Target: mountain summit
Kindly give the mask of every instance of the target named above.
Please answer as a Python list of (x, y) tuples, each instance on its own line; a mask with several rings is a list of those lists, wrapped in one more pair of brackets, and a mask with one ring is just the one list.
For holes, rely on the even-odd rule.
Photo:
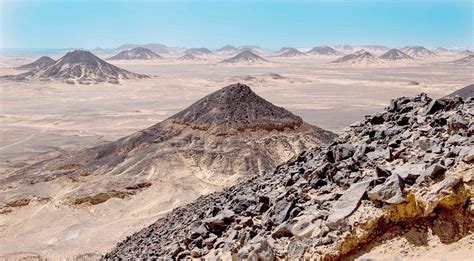
[(233, 129), (241, 131), (263, 129), (268, 131), (275, 130), (282, 130), (286, 128), (295, 128), (302, 125), (302, 119), (283, 108), (276, 106), (257, 95), (247, 86), (242, 84), (237, 83), (221, 89), (201, 99), (189, 107), (173, 116), (169, 119), (176, 123), (188, 125), (194, 128), (204, 130), (218, 130)]

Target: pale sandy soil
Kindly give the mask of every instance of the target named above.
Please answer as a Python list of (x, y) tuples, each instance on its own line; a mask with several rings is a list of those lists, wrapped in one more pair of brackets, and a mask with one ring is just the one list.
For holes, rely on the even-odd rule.
[[(339, 133), (351, 123), (388, 105), (391, 98), (426, 92), (435, 99), (474, 82), (473, 68), (446, 63), (454, 57), (444, 57), (429, 61), (418, 61), (407, 64), (394, 63), (377, 66), (340, 66), (327, 63), (334, 59), (309, 57), (284, 59), (268, 57), (273, 63), (253, 66), (223, 65), (217, 64), (224, 56), (197, 62), (177, 62), (172, 59), (161, 61), (116, 61), (112, 63), (133, 72), (155, 75), (153, 78), (134, 82), (126, 81), (118, 85), (109, 84), (91, 85), (71, 85), (59, 83), (19, 82), (0, 82), (0, 173), (8, 167), (19, 165), (59, 153), (66, 149), (91, 146), (119, 138), (154, 124), (183, 109), (204, 95), (234, 82), (231, 78), (249, 75), (256, 79), (241, 82), (248, 83), (256, 93), (277, 105), (285, 107), (310, 123)], [(85, 208), (70, 207), (54, 201), (43, 202), (39, 200), (10, 214), (0, 216), (0, 257), (14, 258), (28, 256), (41, 256), (55, 259), (87, 253), (102, 253), (129, 234), (149, 224), (162, 214), (203, 194), (220, 188), (201, 183), (198, 179), (187, 176), (184, 170), (179, 170), (173, 187), (157, 185), (129, 199), (112, 199), (102, 204)], [(9, 67), (30, 62), (31, 58), (26, 60), (5, 59), (1, 61), (0, 75), (17, 73)], [(267, 73), (278, 73), (286, 79), (272, 79)], [(372, 255), (382, 255), (386, 252), (376, 247)], [(431, 248), (430, 253), (437, 255), (435, 251), (444, 248)], [(191, 188), (184, 185), (190, 183), (199, 184)], [(183, 200), (175, 200), (178, 193)], [(420, 85), (409, 84), (413, 80)], [(424, 253), (426, 249), (420, 249), (420, 255)], [(472, 249), (472, 238), (469, 244)]]

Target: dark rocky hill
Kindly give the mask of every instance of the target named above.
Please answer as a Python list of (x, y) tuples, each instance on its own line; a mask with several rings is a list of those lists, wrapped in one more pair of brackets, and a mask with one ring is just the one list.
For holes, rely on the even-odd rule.
[(148, 76), (130, 72), (108, 63), (88, 51), (76, 50), (66, 54), (55, 63), (50, 66), (18, 75), (10, 75), (2, 77), (2, 78), (15, 81), (38, 80), (44, 81), (57, 80), (72, 84), (89, 84), (106, 82), (113, 83), (119, 83), (120, 80), (131, 79), (138, 79), (147, 78)]
[(303, 124), (303, 120), (285, 109), (274, 105), (257, 95), (246, 85), (237, 84), (228, 86), (201, 99), (184, 110), (169, 118), (172, 122), (189, 126), (193, 128), (210, 131), (224, 132), (229, 129), (234, 129), (239, 131), (263, 129), (268, 131), (277, 130), (292, 129), (297, 128)]

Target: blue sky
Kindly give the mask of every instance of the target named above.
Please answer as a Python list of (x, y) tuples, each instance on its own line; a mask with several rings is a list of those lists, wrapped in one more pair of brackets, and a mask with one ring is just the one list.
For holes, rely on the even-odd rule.
[(253, 44), (272, 49), (284, 46), (307, 47), (326, 44), (377, 44), (399, 47), (407, 45), (424, 45), (430, 47), (442, 46), (451, 47), (473, 47), (473, 1), (382, 1), (223, 1), (139, 1), (19, 0), (0, 0), (1, 48), (66, 48), (70, 47), (93, 48), (98, 46), (108, 48), (116, 47), (126, 43), (161, 43), (171, 46), (216, 48), (226, 44), (242, 45)]

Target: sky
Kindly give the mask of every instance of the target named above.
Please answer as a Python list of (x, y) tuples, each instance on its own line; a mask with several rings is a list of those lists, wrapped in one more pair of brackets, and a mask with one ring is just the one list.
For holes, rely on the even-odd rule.
[(238, 46), (247, 44), (258, 45), (272, 50), (283, 46), (302, 47), (337, 44), (376, 44), (398, 47), (409, 45), (423, 45), (429, 47), (473, 47), (473, 27), (474, 0), (462, 1), (407, 1), (403, 0), (329, 1), (251, 1), (245, 0), (235, 1), (161, 1), (141, 0), (135, 1), (89, 0), (0, 0), (0, 48), (114, 48), (127, 43), (143, 44), (148, 43), (160, 43), (176, 47), (200, 47), (217, 48), (229, 43)]

